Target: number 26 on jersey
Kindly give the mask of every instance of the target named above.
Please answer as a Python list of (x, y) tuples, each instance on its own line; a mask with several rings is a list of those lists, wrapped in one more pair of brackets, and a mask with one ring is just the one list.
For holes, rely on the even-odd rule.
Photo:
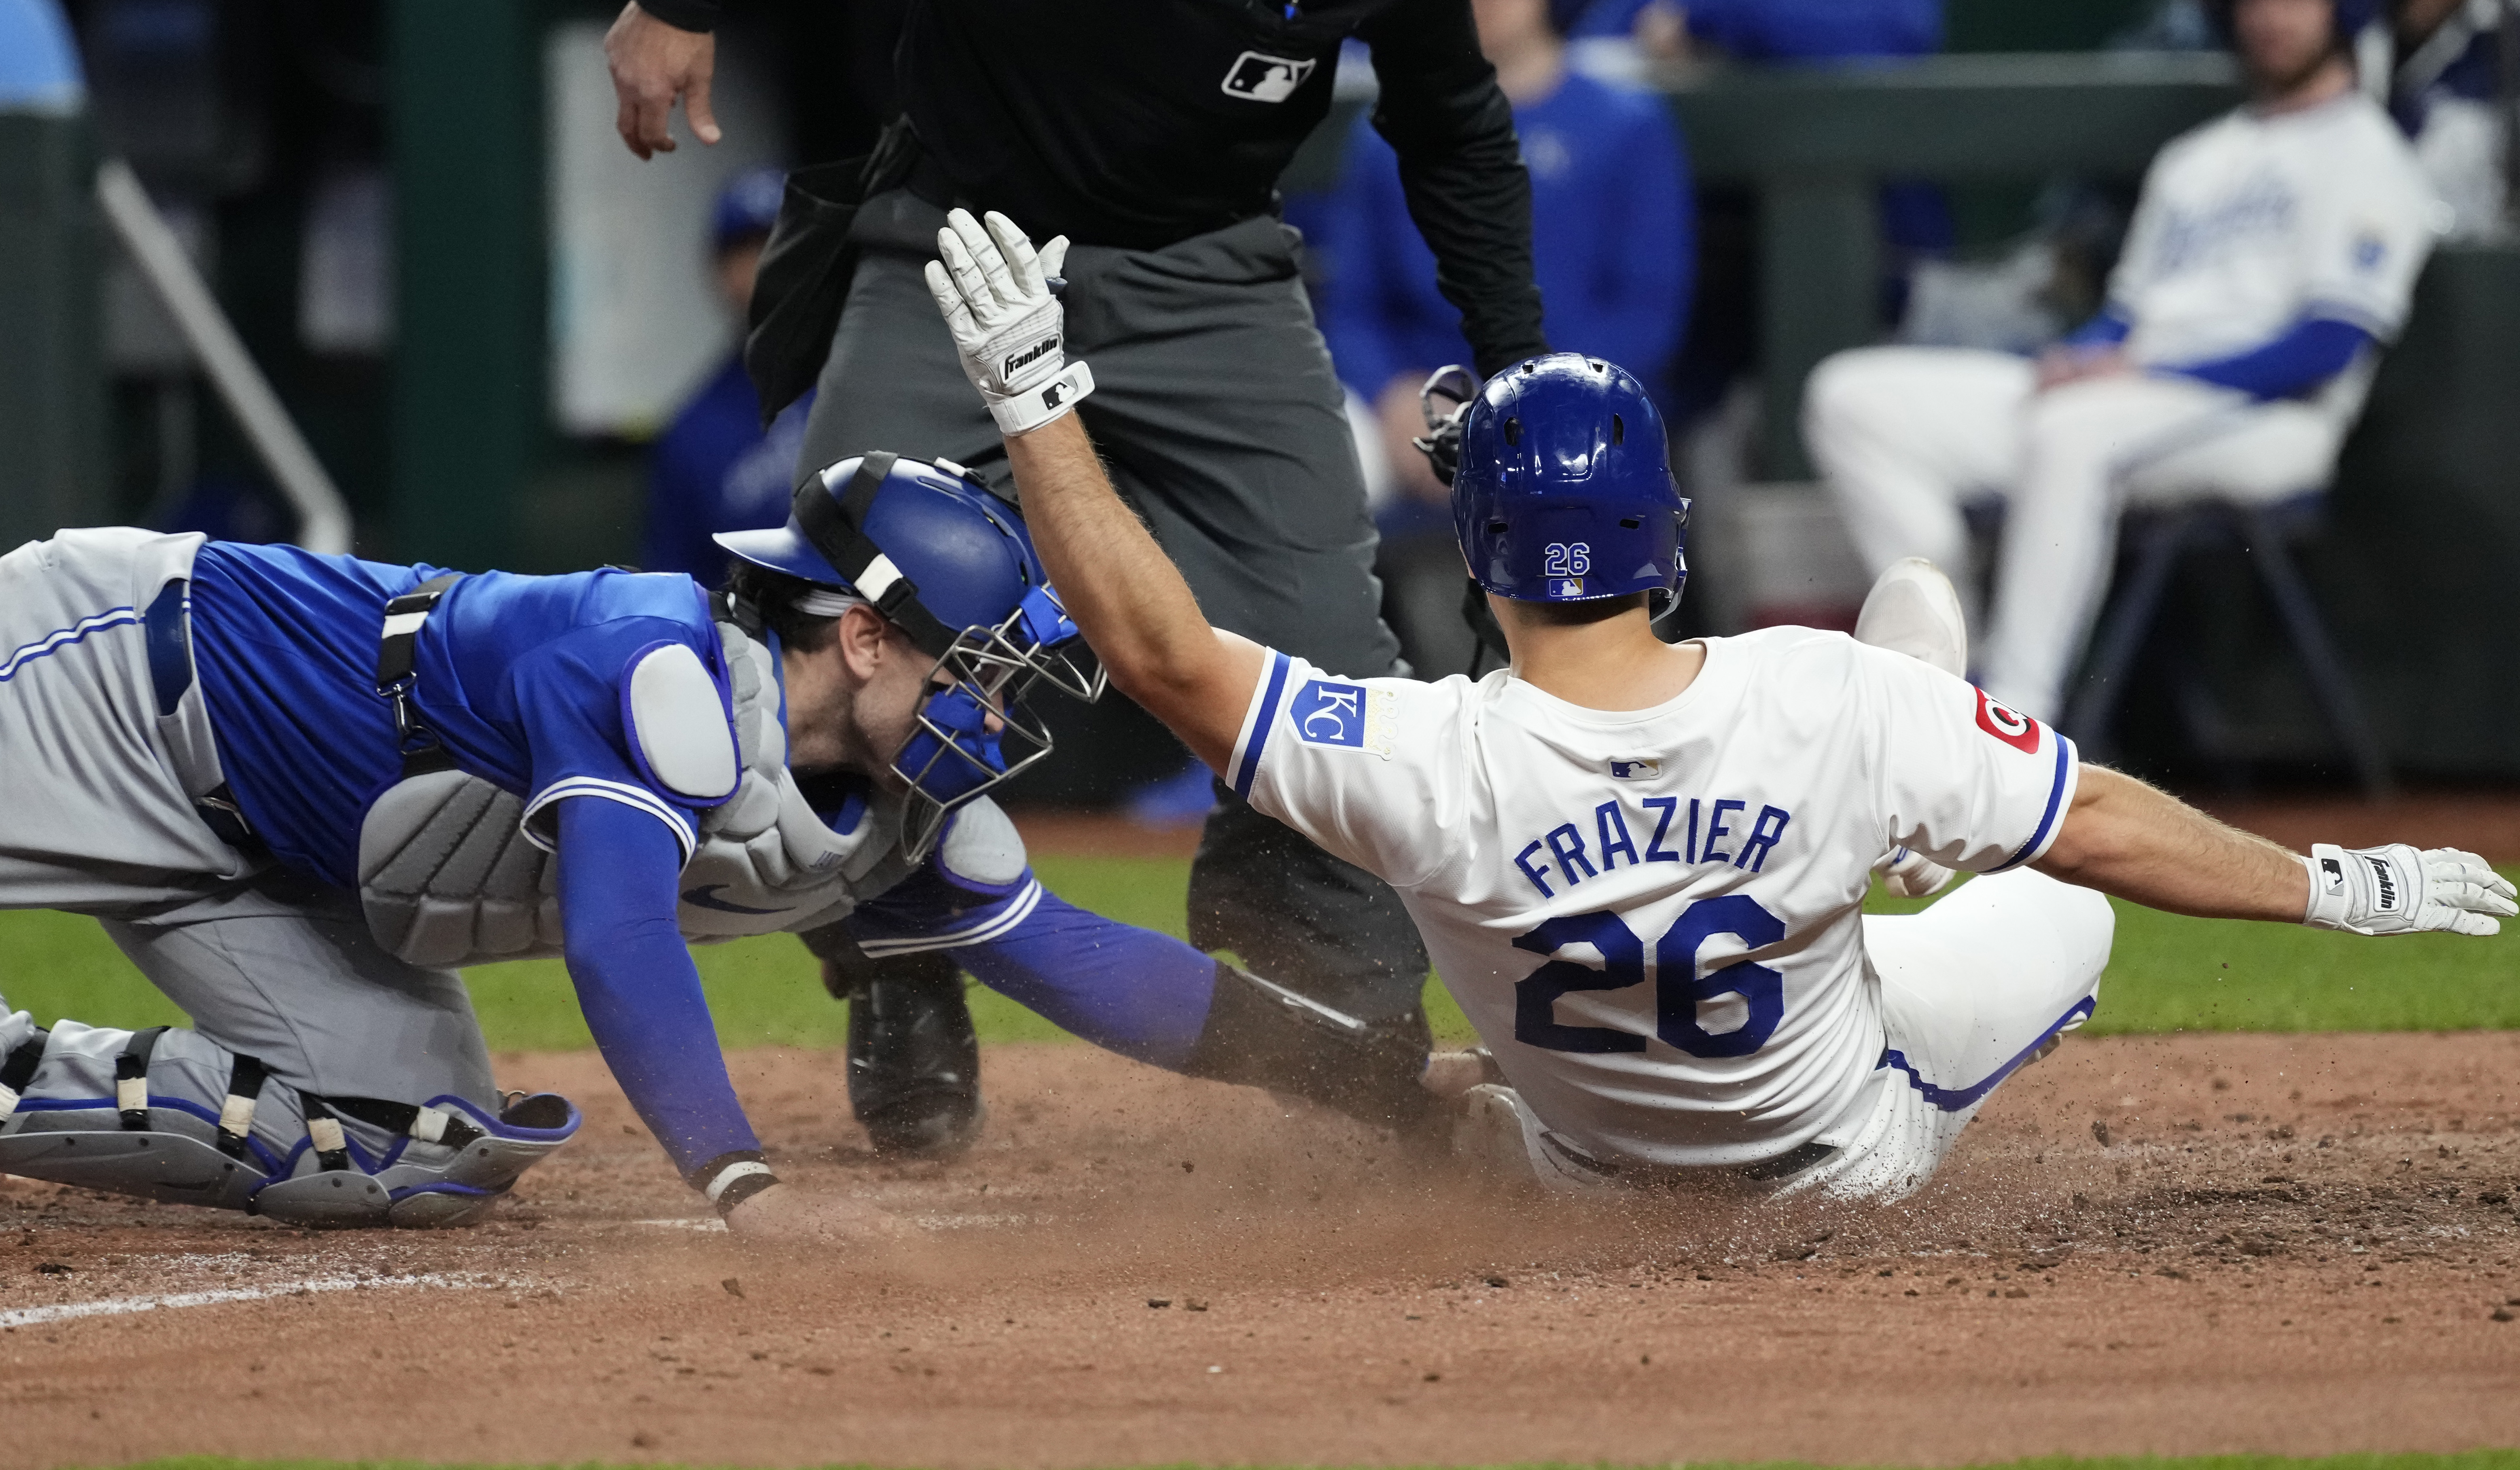
[[(1698, 976), (1698, 954), (1711, 938), (1730, 933), (1753, 951), (1783, 939), (1784, 924), (1747, 895), (1733, 894), (1689, 905), (1654, 943), (1656, 966), (1655, 1036), (1677, 1049), (1701, 1058), (1740, 1057), (1754, 1053), (1775, 1034), (1782, 1014), (1782, 977), (1773, 968), (1741, 960)], [(1600, 967), (1553, 958), (1516, 984), (1515, 1040), (1544, 1049), (1587, 1053), (1636, 1052), (1646, 1048), (1646, 1037), (1615, 1028), (1566, 1025), (1555, 1019), (1555, 1001), (1569, 993), (1625, 989), (1644, 982), (1643, 942), (1615, 911), (1553, 917), (1511, 942), (1518, 949), (1552, 957), (1572, 946), (1587, 946), (1601, 957)], [(1719, 1032), (1706, 1029), (1700, 1003), (1737, 995), (1747, 1017), (1736, 1027)]]

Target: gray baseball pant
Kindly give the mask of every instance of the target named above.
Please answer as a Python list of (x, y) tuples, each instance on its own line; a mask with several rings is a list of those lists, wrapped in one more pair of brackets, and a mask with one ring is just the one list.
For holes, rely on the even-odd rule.
[[(1260, 217), (1149, 252), (1076, 245), (1064, 264), (1067, 354), (1092, 362), (1097, 389), (1078, 409), (1121, 494), (1143, 514), (1214, 624), (1338, 671), (1369, 677), (1404, 672), (1372, 568), (1376, 543), (1339, 384), (1300, 282), (1300, 236), (1273, 217)], [(1368, 1021), (1414, 1023), (1428, 962), (1415, 928), (1388, 886), (1258, 815), (1221, 785), (1192, 870), (1191, 942), (1235, 953), (1257, 971)], [(868, 200), (851, 231), (863, 252), (805, 432), (799, 473), (874, 449), (955, 461), (1013, 497), (1000, 432), (967, 379), (922, 276), (945, 212), (904, 190)]]
[[(459, 976), (401, 963), (375, 945), (352, 895), (294, 876), (217, 838), (192, 801), (221, 784), (217, 751), (199, 681), (185, 676), (169, 708), (164, 651), (153, 678), (147, 613), (169, 586), (183, 586), (202, 538), (110, 528), (67, 531), (0, 557), (0, 910), (45, 908), (93, 914), (135, 965), (194, 1021), (158, 1039), (146, 1079), (158, 1126), (183, 1130), (220, 1113), (239, 1053), (257, 1058), (270, 1072), (250, 1124), (254, 1139), (284, 1155), (308, 1136), (300, 1093), (420, 1103), (444, 1093), (498, 1111), (487, 1048)], [(36, 1132), (113, 1127), (112, 1115), (68, 1105), (113, 1095), (114, 1061), (132, 1033), (66, 1022), (54, 1028), (38, 1067), (0, 1128), (0, 1141)], [(32, 1038), (36, 1019), (0, 1002), (0, 1058)], [(373, 1154), (391, 1146), (393, 1134), (345, 1117), (344, 1131)], [(76, 1182), (111, 1188), (87, 1172)], [(189, 639), (179, 671), (189, 677)]]

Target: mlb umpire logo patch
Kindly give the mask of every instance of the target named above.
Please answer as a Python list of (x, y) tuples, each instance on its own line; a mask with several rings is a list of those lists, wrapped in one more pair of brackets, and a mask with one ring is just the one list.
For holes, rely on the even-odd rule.
[(1280, 103), (1291, 96), (1315, 70), (1319, 62), (1309, 59), (1290, 59), (1271, 56), (1253, 51), (1244, 51), (1238, 56), (1221, 84), (1222, 89), (1227, 95), (1244, 100), (1265, 103)]

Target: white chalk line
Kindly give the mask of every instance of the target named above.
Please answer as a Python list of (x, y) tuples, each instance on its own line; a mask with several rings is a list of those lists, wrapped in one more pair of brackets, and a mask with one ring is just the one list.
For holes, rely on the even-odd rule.
[[(1044, 1223), (1054, 1218), (1047, 1215), (1014, 1213), (955, 1215), (937, 1214), (917, 1214), (900, 1217), (921, 1229), (932, 1231), (973, 1228), (994, 1228), (1016, 1227)], [(717, 1233), (725, 1233), (728, 1228), (722, 1220), (714, 1218), (657, 1218), (632, 1221), (631, 1225), (647, 1227)]]
[(384, 1276), (332, 1276), (213, 1290), (117, 1298), (0, 1312), (0, 1328), (36, 1325), (93, 1316), (124, 1314), (295, 1296), (380, 1288), (494, 1289), (518, 1283), (496, 1278), (462, 1277), (430, 1273)]

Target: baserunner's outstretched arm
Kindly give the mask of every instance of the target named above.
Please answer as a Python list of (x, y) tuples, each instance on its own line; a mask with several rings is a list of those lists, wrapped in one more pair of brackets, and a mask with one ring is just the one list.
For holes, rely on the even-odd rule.
[(2448, 931), (2479, 936), (2498, 933), (2498, 918), (2515, 914), (2514, 886), (2473, 855), (2449, 848), (2420, 853), (2408, 844), (2356, 851), (2319, 843), (2307, 859), (2268, 840), (2234, 828), (2147, 784), (2103, 767), (2082, 766), (2072, 801), (2053, 846), (2032, 867), (2059, 878), (2156, 909), (2192, 915), (2298, 922), (2371, 934)]

